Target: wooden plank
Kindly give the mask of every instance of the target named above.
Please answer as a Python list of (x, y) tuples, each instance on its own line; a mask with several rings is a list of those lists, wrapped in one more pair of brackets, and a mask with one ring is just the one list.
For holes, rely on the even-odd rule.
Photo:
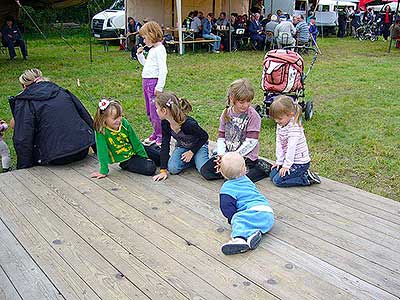
[(28, 254), (25, 250), (15, 238), (2, 221), (0, 219), (0, 264), (2, 269), (13, 283), (18, 292), (21, 297), (34, 300), (49, 299), (64, 299), (57, 290)]
[(0, 299), (9, 300), (22, 300), (22, 299), (4, 271), (1, 265), (0, 266)]
[[(132, 282), (151, 299), (186, 299), (185, 294), (193, 298), (199, 295), (189, 293), (190, 289), (179, 277), (195, 280), (190, 271), (183, 269), (180, 264), (173, 261), (164, 253), (142, 237), (125, 226), (117, 219), (98, 206), (98, 199), (103, 196), (110, 198), (110, 202), (118, 207), (119, 200), (109, 195), (107, 191), (97, 189), (100, 193), (95, 195), (94, 202), (88, 200), (89, 190), (84, 195), (76, 191), (73, 186), (66, 184), (62, 180), (54, 181), (54, 174), (43, 168), (37, 170), (31, 170), (32, 174), (17, 174), (17, 178), (27, 186), (32, 192), (61, 218), (76, 232), (92, 246), (126, 278)], [(65, 168), (58, 168), (60, 172), (64, 173), (75, 182), (82, 187), (87, 179), (75, 172), (71, 172)], [(77, 211), (77, 207), (90, 205), (92, 214), (87, 218)], [(52, 186), (58, 193), (53, 192), (38, 179), (42, 173), (46, 174), (43, 181)], [(208, 295), (220, 299), (224, 298), (217, 290), (213, 294)], [(88, 219), (98, 219), (103, 222), (97, 226)], [(117, 241), (114, 237), (115, 232), (120, 232), (121, 241)], [(202, 288), (212, 292), (211, 286), (203, 286), (199, 285), (199, 289)], [(171, 282), (184, 292), (182, 293), (170, 285)], [(162, 264), (170, 266), (170, 270), (166, 270)]]
[(8, 200), (3, 193), (0, 193), (0, 217), (18, 239), (31, 256), (53, 282), (62, 295), (68, 299), (74, 300), (83, 299), (88, 300), (95, 299), (100, 299), (90, 288), (68, 265), (40, 235), (16, 208)]
[[(383, 289), (389, 293), (397, 293), (400, 289), (400, 277), (398, 273), (387, 269), (360, 257), (357, 253), (353, 253), (326, 241), (318, 237), (319, 233), (317, 224), (312, 224), (307, 227), (312, 228), (316, 228), (317, 235), (305, 233), (305, 225), (297, 221), (309, 217), (304, 214), (308, 211), (306, 210), (295, 212), (292, 217), (287, 220), (287, 215), (290, 208), (274, 203), (274, 199), (269, 189), (269, 193), (265, 192), (270, 200), (275, 211), (277, 220), (271, 232), (271, 235), (297, 248), (301, 249), (314, 256), (354, 275), (379, 288)], [(174, 186), (179, 183), (179, 189), (187, 192), (186, 197), (198, 195), (199, 201), (204, 203), (203, 208), (206, 207), (209, 200), (219, 189), (222, 182), (206, 182), (194, 172), (186, 172), (181, 176), (172, 176), (167, 180), (174, 181)], [(313, 258), (303, 262), (306, 266), (309, 261), (313, 261)], [(369, 287), (371, 294), (374, 294), (374, 288)], [(293, 224), (290, 222), (293, 218), (296, 222)], [(212, 190), (207, 191), (207, 187), (211, 187)], [(208, 212), (202, 212), (206, 217)], [(356, 278), (354, 282), (358, 286)], [(284, 198), (282, 202), (287, 203)], [(279, 193), (275, 195), (279, 198)], [(326, 276), (324, 273), (320, 276)], [(322, 237), (326, 236), (323, 233)]]
[[(149, 299), (138, 288), (124, 277), (120, 275), (119, 271), (107, 261), (51, 211), (42, 203), (20, 182), (13, 176), (7, 176), (0, 184), (3, 193), (10, 199), (12, 198), (13, 203), (24, 216), (57, 252), (74, 270), (82, 278), (87, 282), (99, 297), (109, 299)], [(27, 172), (27, 170), (19, 170), (12, 174)]]
[[(135, 209), (111, 195), (108, 191), (113, 191), (119, 195), (123, 194), (129, 199), (135, 201), (148, 201), (148, 199), (135, 199), (133, 194), (107, 180), (91, 182), (89, 179), (77, 181), (75, 171), (66, 169), (52, 168), (50, 172), (46, 170), (31, 170), (35, 177), (39, 178), (48, 185), (55, 189), (68, 203), (72, 195), (75, 202), (75, 208), (102, 227), (106, 228), (108, 233), (114, 239), (128, 247), (132, 253), (137, 253), (145, 262), (166, 276), (168, 281), (180, 288), (190, 299), (201, 297), (209, 299), (220, 299), (225, 298), (224, 293), (231, 299), (242, 299), (247, 296), (253, 299), (277, 299), (258, 286), (242, 284), (248, 280), (217, 261), (213, 260), (205, 253), (194, 247), (184, 239), (174, 234)], [(79, 192), (69, 188), (56, 176), (62, 176), (84, 194), (86, 198), (80, 201)], [(148, 240), (143, 246), (137, 237), (131, 238), (135, 231)], [(107, 218), (106, 210), (120, 221), (115, 225), (110, 223), (110, 214)], [(180, 266), (180, 265), (187, 266), (185, 267), (198, 275), (195, 276)], [(201, 277), (205, 278), (210, 284), (204, 284)], [(83, 173), (87, 172), (88, 166), (83, 166)], [(172, 261), (169, 257), (176, 259), (179, 263)], [(217, 290), (210, 285), (217, 285)], [(158, 248), (152, 247), (151, 242)], [(98, 209), (100, 205), (104, 210)], [(231, 285), (236, 286), (233, 290)]]
[[(359, 279), (331, 267), (330, 274), (341, 274), (336, 280), (342, 280), (342, 287), (334, 286), (327, 280), (322, 280), (317, 272), (312, 273), (302, 268), (301, 264), (286, 259), (286, 249), (281, 249), (280, 253), (273, 253), (267, 248), (261, 247), (255, 251), (239, 256), (230, 257), (222, 255), (219, 249), (222, 243), (229, 239), (228, 225), (221, 215), (216, 220), (212, 221), (196, 212), (185, 208), (179, 201), (190, 196), (184, 195), (178, 191), (171, 188), (170, 181), (155, 184), (149, 177), (141, 176), (127, 172), (119, 171), (114, 168), (109, 178), (116, 181), (134, 194), (138, 195), (143, 201), (136, 199), (126, 199), (127, 203), (148, 215), (173, 231), (178, 231), (181, 236), (185, 237), (188, 241), (247, 277), (250, 281), (262, 286), (278, 297), (284, 299), (297, 299), (300, 293), (304, 299), (324, 299), (328, 298), (347, 299), (357, 299), (358, 295), (367, 296), (362, 299), (373, 299), (369, 294), (371, 286), (362, 282), (364, 290), (356, 289), (352, 286), (355, 279), (359, 283)], [(96, 163), (92, 162), (90, 166), (82, 167), (82, 172), (87, 174), (87, 170), (95, 167)], [(267, 235), (261, 244), (267, 244), (274, 240)], [(383, 299), (394, 299), (384, 294)], [(304, 285), (304, 282), (313, 282), (313, 285)], [(381, 294), (376, 288), (372, 290)], [(119, 198), (119, 192), (114, 193)], [(313, 268), (318, 270), (318, 264)], [(296, 265), (296, 269), (289, 267)], [(348, 292), (349, 288), (353, 293)], [(267, 271), (264, 266), (268, 266)], [(183, 186), (182, 182), (179, 188)]]
[[(132, 282), (143, 292), (149, 297), (153, 299), (187, 299), (182, 294), (171, 286), (168, 282), (173, 280), (173, 278), (162, 279), (157, 273), (157, 269), (153, 270), (145, 263), (140, 260), (141, 255), (137, 252), (137, 249), (130, 249), (126, 248), (126, 242), (118, 243), (106, 233), (121, 229), (120, 221), (116, 219), (111, 215), (103, 212), (95, 203), (92, 203), (93, 209), (93, 215), (97, 218), (107, 219), (113, 226), (103, 227), (98, 227), (91, 222), (75, 209), (77, 203), (87, 202), (87, 196), (75, 192), (74, 198), (70, 199), (75, 204), (74, 208), (70, 205), (31, 174), (25, 173), (20, 173), (15, 175), (28, 188), (48, 207), (53, 211), (67, 224), (120, 272), (121, 276), (125, 277)], [(143, 238), (136, 234), (132, 234), (127, 227), (123, 232), (125, 239), (132, 240), (134, 245), (140, 243)], [(167, 256), (159, 251), (152, 256), (161, 259), (168, 260)], [(149, 252), (153, 248), (151, 244), (142, 242), (144, 246)], [(67, 195), (70, 195), (73, 187), (67, 186)], [(78, 174), (74, 175), (78, 177), (82, 177)], [(61, 190), (60, 185), (56, 189)], [(42, 168), (39, 172), (43, 172)], [(76, 179), (81, 182), (79, 178)]]

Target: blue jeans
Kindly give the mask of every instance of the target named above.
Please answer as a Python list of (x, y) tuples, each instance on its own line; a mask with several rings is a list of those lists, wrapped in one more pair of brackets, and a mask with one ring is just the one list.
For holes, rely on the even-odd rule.
[(192, 158), (190, 162), (184, 162), (181, 158), (182, 154), (190, 150), (186, 148), (180, 147), (176, 147), (171, 156), (168, 162), (168, 170), (170, 174), (177, 174), (181, 172), (181, 171), (190, 167), (195, 166), (198, 171), (200, 172), (201, 167), (207, 162), (209, 158), (208, 153), (208, 144), (205, 144), (198, 150)]
[(305, 164), (293, 164), (288, 172), (285, 176), (281, 177), (277, 168), (272, 169), (270, 175), (271, 181), (277, 186), (281, 187), (302, 186), (306, 186), (311, 185), (307, 177), (306, 173), (309, 168), (310, 162)]
[(214, 42), (214, 51), (219, 51), (220, 47), (221, 37), (217, 35), (203, 34), (203, 38), (206, 39), (210, 39), (219, 40), (216, 42)]

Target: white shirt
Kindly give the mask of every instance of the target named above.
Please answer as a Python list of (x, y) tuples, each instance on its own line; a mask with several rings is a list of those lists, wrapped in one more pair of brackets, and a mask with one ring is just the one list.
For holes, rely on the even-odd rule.
[(144, 66), (142, 72), (142, 78), (157, 78), (158, 80), (155, 89), (158, 91), (162, 92), (164, 88), (167, 74), (168, 73), (166, 61), (167, 55), (165, 47), (161, 44), (154, 46), (150, 49), (146, 60), (144, 56), (143, 52), (138, 55), (138, 61)]
[(277, 123), (276, 140), (276, 154), (277, 160), (276, 162), (286, 168), (290, 168), (294, 164), (304, 164), (310, 162), (310, 157), (308, 147), (304, 133), (304, 128), (295, 123), (292, 117), (289, 123), (285, 126), (281, 126)]

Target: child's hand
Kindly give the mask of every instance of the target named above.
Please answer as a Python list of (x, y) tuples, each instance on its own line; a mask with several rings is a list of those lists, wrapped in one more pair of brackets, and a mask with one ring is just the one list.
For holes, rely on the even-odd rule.
[(274, 165), (271, 166), (271, 170), (275, 168), (279, 169), (280, 166), (281, 165), (276, 162), (272, 164)]
[(156, 181), (163, 181), (163, 180), (167, 179), (168, 175), (166, 172), (161, 172), (160, 174), (153, 176), (153, 180)]
[(144, 49), (143, 45), (141, 48), (140, 46), (137, 50), (137, 55), (141, 54), (142, 52), (143, 54)]
[(286, 175), (287, 172), (289, 176), (290, 173), (289, 168), (283, 167), (279, 170), (279, 173), (282, 178), (283, 177)]
[(189, 163), (191, 160), (194, 154), (191, 150), (188, 151), (183, 153), (181, 157), (181, 160), (187, 163)]
[(100, 179), (105, 178), (107, 175), (102, 174), (98, 172), (94, 172), (91, 174), (91, 178), (95, 178)]
[(220, 166), (222, 158), (222, 156), (221, 155), (217, 155), (216, 159), (214, 160), (215, 164), (214, 168), (215, 168), (217, 173), (220, 173)]

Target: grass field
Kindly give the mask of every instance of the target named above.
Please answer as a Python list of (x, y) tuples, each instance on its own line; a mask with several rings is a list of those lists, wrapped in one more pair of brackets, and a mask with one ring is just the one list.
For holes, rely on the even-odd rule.
[[(325, 38), (319, 40), (322, 51), (306, 83), (306, 98), (314, 100), (315, 114), (313, 120), (304, 124), (312, 156), (312, 168), (322, 176), (400, 201), (400, 83), (399, 78), (400, 52), (397, 48), (387, 53), (388, 44), (380, 40), (374, 43), (348, 39)], [(96, 103), (90, 98), (97, 99), (103, 96), (113, 97), (122, 101), (126, 116), (132, 123), (138, 135), (143, 138), (148, 136), (151, 127), (146, 115), (141, 87), (141, 68), (137, 62), (130, 61), (128, 52), (119, 52), (116, 46), (111, 46), (109, 52), (105, 53), (101, 44), (93, 44), (93, 63), (89, 59), (89, 39), (78, 36), (71, 36), (66, 39), (74, 47), (75, 52), (60, 38), (50, 38), (47, 42), (40, 38), (28, 40), (29, 60), (8, 61), (8, 55), (0, 55), (0, 118), (8, 120), (11, 116), (6, 96), (17, 94), (21, 89), (17, 78), (25, 69), (35, 67), (42, 69), (45, 75), (58, 84), (70, 90), (82, 100), (90, 112), (94, 114)], [(263, 52), (240, 51), (235, 53), (209, 54), (204, 52), (188, 53), (183, 56), (172, 54), (168, 56), (168, 73), (166, 89), (191, 100), (194, 110), (192, 114), (208, 132), (211, 139), (216, 139), (219, 116), (225, 105), (227, 86), (235, 79), (245, 77), (250, 79), (257, 91), (254, 103), (262, 103), (262, 93), (260, 86)], [(275, 124), (266, 118), (262, 124), (262, 130), (260, 138), (262, 156), (274, 159), (275, 135)], [(12, 146), (12, 132), (8, 131), (5, 136), (7, 143)], [(79, 77), (82, 87), (78, 87), (76, 83)], [(305, 57), (307, 67), (311, 57)]]

